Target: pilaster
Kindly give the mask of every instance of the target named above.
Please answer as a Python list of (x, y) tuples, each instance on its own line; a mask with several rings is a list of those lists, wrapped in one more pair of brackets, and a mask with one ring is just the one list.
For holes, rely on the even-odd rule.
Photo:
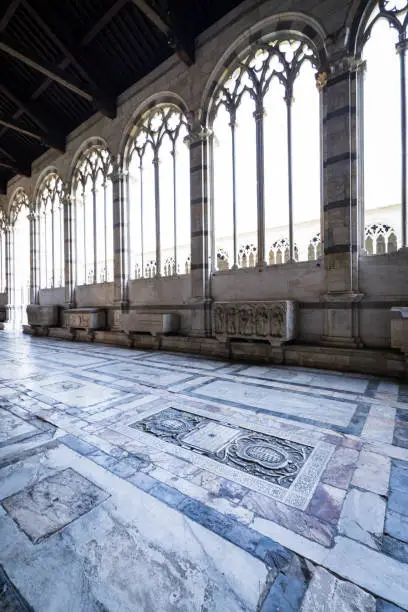
[(65, 303), (67, 308), (71, 308), (75, 306), (75, 268), (76, 264), (75, 249), (75, 207), (74, 202), (68, 191), (69, 187), (67, 185), (63, 201), (64, 213), (64, 263), (65, 285)]
[(8, 224), (4, 227), (5, 243), (5, 274), (6, 282), (7, 304), (7, 308), (6, 321), (9, 321), (13, 319), (10, 312), (15, 302), (15, 287), (13, 270), (14, 260), (13, 253), (14, 255), (14, 231), (13, 226)]
[(191, 299), (192, 303), (200, 306), (192, 311), (192, 334), (203, 336), (211, 336), (210, 267), (209, 262), (209, 232), (210, 228), (209, 217), (208, 171), (208, 141), (210, 134), (197, 118), (193, 118), (188, 141), (190, 152), (190, 204), (191, 226)]
[(331, 62), (330, 71), (323, 86), (323, 177), (324, 255), (326, 291), (322, 297), (326, 304), (326, 313), (324, 343), (339, 346), (360, 346), (357, 305), (363, 296), (359, 291), (358, 260), (361, 238), (358, 232), (360, 224), (360, 212), (358, 204), (357, 162), (357, 125), (356, 121), (357, 75), (361, 63), (348, 56), (339, 55)]
[(128, 230), (128, 209), (125, 194), (125, 189), (128, 173), (121, 168), (118, 162), (115, 162), (111, 176), (112, 184), (113, 210), (113, 236), (114, 258), (114, 304), (122, 309), (127, 307), (128, 301), (129, 267)]
[(28, 214), (30, 238), (30, 304), (38, 304), (39, 302), (40, 276), (39, 249), (39, 215), (37, 211), (33, 210)]

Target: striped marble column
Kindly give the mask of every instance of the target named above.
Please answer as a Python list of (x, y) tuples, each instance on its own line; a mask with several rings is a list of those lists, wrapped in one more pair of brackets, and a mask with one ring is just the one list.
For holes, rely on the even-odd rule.
[(39, 215), (37, 211), (32, 211), (28, 214), (30, 238), (30, 304), (35, 304), (39, 303), (40, 275), (39, 254)]
[(359, 290), (358, 259), (361, 239), (359, 228), (361, 224), (358, 194), (357, 169), (357, 127), (356, 114), (357, 92), (357, 77), (360, 64), (350, 57), (344, 56), (331, 63), (331, 69), (323, 89), (323, 195), (324, 199), (323, 222), (323, 238), (326, 287), (326, 293), (323, 297), (326, 303), (325, 334), (322, 340), (328, 344), (339, 346), (360, 346), (358, 324), (358, 303), (363, 297)]
[(75, 206), (72, 198), (69, 193), (69, 187), (68, 184), (65, 188), (65, 192), (63, 201), (64, 219), (64, 265), (65, 287), (65, 304), (67, 308), (75, 307), (75, 283), (76, 279), (75, 270), (76, 261), (75, 252)]
[(210, 271), (209, 232), (208, 169), (208, 142), (209, 132), (197, 122), (193, 123), (189, 138), (190, 156), (190, 204), (191, 226), (191, 302), (193, 307), (192, 316), (192, 325), (191, 334), (201, 336), (211, 336), (211, 306), (209, 277)]
[[(128, 242), (128, 212), (125, 194), (127, 172), (123, 171), (119, 164), (115, 163), (111, 177), (112, 183), (113, 205), (113, 228), (114, 266), (114, 304), (116, 309), (121, 310), (127, 307), (128, 302), (129, 265)], [(114, 316), (114, 327), (119, 327), (119, 320)]]

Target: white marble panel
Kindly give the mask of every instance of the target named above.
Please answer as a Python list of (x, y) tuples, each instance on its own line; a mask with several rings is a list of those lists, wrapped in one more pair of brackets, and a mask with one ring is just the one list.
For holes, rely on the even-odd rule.
[(120, 378), (121, 377), (134, 379), (139, 382), (147, 384), (154, 384), (162, 386), (166, 386), (180, 382), (191, 376), (191, 374), (172, 371), (171, 369), (158, 368), (152, 365), (144, 365), (134, 362), (122, 362), (120, 363), (110, 364), (98, 368), (98, 373), (103, 373)]
[(351, 419), (356, 409), (356, 404), (327, 399), (323, 402), (315, 398), (295, 393), (279, 391), (242, 383), (219, 381), (214, 381), (200, 388), (196, 393), (211, 398), (225, 400), (267, 410), (319, 421), (345, 427), (349, 425)]
[(25, 381), (24, 385), (29, 389), (62, 403), (77, 407), (85, 407), (120, 397), (120, 393), (112, 389), (84, 380), (80, 380), (68, 375), (59, 374), (44, 379), (40, 381)]
[(17, 416), (2, 408), (0, 408), (0, 446), (6, 443), (10, 444), (19, 439), (32, 435), (40, 433), (38, 429)]
[(321, 387), (327, 389), (333, 389), (357, 393), (364, 393), (367, 387), (368, 379), (353, 378), (329, 373), (319, 374), (313, 372), (297, 371), (297, 370), (281, 367), (249, 366), (240, 372), (240, 376), (258, 377), (262, 379), (285, 381), (296, 384), (309, 385), (312, 387)]

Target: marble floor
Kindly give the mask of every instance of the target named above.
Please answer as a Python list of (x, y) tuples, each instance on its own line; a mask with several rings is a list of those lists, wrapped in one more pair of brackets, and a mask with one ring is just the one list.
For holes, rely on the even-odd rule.
[(0, 610), (51, 612), (137, 611), (234, 612), (335, 612), (408, 610), (408, 384), (373, 377), (291, 367), (254, 366), (192, 356), (59, 341), (2, 333), (0, 337)]

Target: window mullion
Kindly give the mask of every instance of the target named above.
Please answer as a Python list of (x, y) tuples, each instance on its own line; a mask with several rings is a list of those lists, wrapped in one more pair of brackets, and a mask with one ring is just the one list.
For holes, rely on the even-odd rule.
[(87, 284), (88, 280), (87, 271), (87, 261), (86, 240), (86, 228), (87, 222), (86, 224), (87, 218), (86, 220), (87, 214), (86, 204), (85, 185), (82, 192), (82, 207), (83, 229), (83, 241), (84, 273), (84, 284)]
[(233, 268), (235, 269), (238, 267), (237, 262), (237, 221), (236, 198), (236, 150), (235, 133), (236, 129), (235, 112), (235, 108), (231, 115), (230, 127), (231, 129), (231, 144), (232, 166), (232, 188), (233, 222)]
[(256, 170), (257, 174), (257, 208), (258, 250), (257, 259), (258, 265), (262, 265), (265, 261), (265, 208), (264, 195), (265, 191), (264, 182), (264, 110), (261, 104), (260, 104), (258, 109), (255, 111), (254, 116), (256, 124), (256, 144), (257, 166)]
[(153, 165), (154, 163), (154, 172), (155, 194), (156, 230), (156, 276), (161, 276), (161, 263), (160, 240), (160, 196), (159, 173), (159, 161), (158, 150), (156, 150), (154, 154)]
[(54, 288), (55, 286), (55, 223), (54, 214), (55, 210), (54, 205), (54, 199), (52, 199), (51, 204), (51, 230), (52, 234), (51, 239), (52, 250), (51, 263), (51, 287)]
[(285, 99), (287, 110), (287, 136), (288, 158), (288, 195), (289, 217), (289, 261), (292, 262), (295, 260), (294, 253), (293, 226), (293, 187), (292, 164), (292, 93), (291, 88), (288, 84)]
[(402, 240), (402, 247), (407, 247), (407, 104), (406, 81), (406, 53), (407, 41), (404, 41), (397, 46), (400, 56), (400, 70), (401, 92), (401, 151), (402, 155), (401, 200), (402, 228), (401, 236)]
[(174, 141), (173, 146), (172, 154), (173, 166), (173, 200), (174, 222), (173, 232), (174, 236), (174, 272), (176, 275), (178, 270), (177, 253), (177, 196), (176, 173), (176, 141)]
[(93, 217), (93, 277), (93, 283), (96, 284), (97, 280), (97, 226), (96, 195), (96, 179), (93, 180), (92, 195)]
[(107, 273), (108, 269), (107, 256), (107, 185), (106, 178), (103, 183), (104, 205), (104, 238), (105, 236), (104, 245), (104, 258), (105, 262), (104, 273), (104, 277), (105, 283), (107, 280)]
[(142, 157), (140, 157), (139, 171), (140, 173), (140, 223), (141, 255), (141, 277), (145, 277), (144, 258), (144, 239), (143, 216), (143, 170)]

